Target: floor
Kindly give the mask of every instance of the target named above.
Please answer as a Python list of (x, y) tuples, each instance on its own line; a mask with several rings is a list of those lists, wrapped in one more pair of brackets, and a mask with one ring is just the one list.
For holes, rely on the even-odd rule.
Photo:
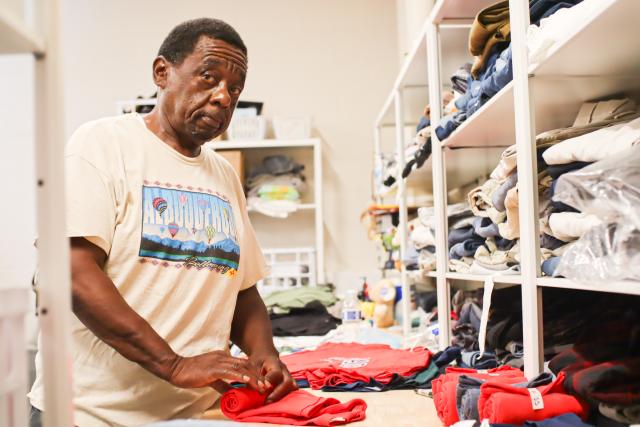
[[(442, 425), (437, 416), (433, 401), (430, 397), (422, 396), (411, 390), (403, 390), (383, 392), (359, 393), (340, 392), (332, 393), (311, 390), (312, 393), (328, 397), (333, 397), (343, 401), (355, 398), (366, 400), (368, 406), (366, 419), (360, 422), (348, 424), (354, 427), (412, 427), (417, 426), (438, 427)], [(226, 420), (219, 408), (207, 412), (204, 418), (214, 420)], [(256, 425), (266, 426), (269, 424), (251, 424)]]

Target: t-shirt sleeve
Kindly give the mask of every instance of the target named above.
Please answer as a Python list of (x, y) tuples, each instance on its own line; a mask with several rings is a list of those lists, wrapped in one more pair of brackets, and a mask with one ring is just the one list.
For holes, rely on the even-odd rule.
[(99, 247), (108, 255), (111, 248), (116, 222), (116, 208), (115, 193), (113, 183), (105, 172), (101, 171), (88, 160), (78, 154), (69, 154), (65, 157), (66, 179), (66, 193), (67, 237), (83, 237)]

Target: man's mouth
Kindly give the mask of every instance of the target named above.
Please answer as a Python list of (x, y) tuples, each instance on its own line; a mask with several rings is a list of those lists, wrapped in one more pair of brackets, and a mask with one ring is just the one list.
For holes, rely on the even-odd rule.
[(215, 117), (207, 115), (201, 115), (200, 118), (201, 122), (205, 124), (208, 127), (212, 129), (217, 129), (222, 125), (222, 121), (219, 119)]

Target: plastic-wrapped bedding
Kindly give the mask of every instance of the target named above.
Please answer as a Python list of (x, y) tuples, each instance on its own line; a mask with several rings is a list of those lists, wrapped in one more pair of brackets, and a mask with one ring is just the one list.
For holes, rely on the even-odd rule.
[(555, 273), (571, 279), (582, 282), (602, 283), (606, 288), (606, 281), (628, 279), (640, 280), (640, 146), (636, 145), (630, 149), (595, 163), (580, 170), (562, 175), (558, 180), (554, 200), (565, 203), (584, 213), (597, 215), (604, 223), (591, 229), (579, 239), (564, 253)]

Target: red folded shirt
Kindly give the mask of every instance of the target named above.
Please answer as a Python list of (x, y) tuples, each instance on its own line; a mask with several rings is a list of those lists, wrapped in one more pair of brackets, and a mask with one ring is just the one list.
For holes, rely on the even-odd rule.
[(432, 389), (434, 402), (438, 416), (447, 427), (459, 421), (459, 418), (456, 406), (456, 390), (458, 383), (458, 378), (463, 375), (490, 381), (512, 384), (521, 383), (526, 380), (523, 373), (518, 369), (506, 366), (485, 371), (478, 371), (474, 369), (462, 368), (447, 368), (445, 375), (435, 379), (432, 383)]
[(536, 388), (538, 396), (542, 401), (538, 409), (534, 409), (533, 397), (528, 388), (520, 388), (505, 384), (491, 381), (482, 385), (478, 406), (479, 414), (481, 419), (489, 419), (489, 423), (522, 425), (526, 421), (538, 421), (568, 413), (573, 413), (585, 420), (588, 413), (588, 406), (571, 395), (566, 394), (562, 384), (564, 380), (564, 374), (560, 373), (554, 382), (547, 385)]
[(265, 405), (266, 394), (262, 395), (252, 389), (244, 388), (238, 388), (225, 392), (221, 399), (221, 408), (224, 415), (235, 421), (278, 424), (299, 425), (332, 426), (345, 424), (365, 419), (366, 403), (360, 399), (355, 399), (342, 403), (336, 399), (315, 396), (303, 390), (297, 390), (292, 392), (279, 401)]
[(373, 379), (383, 384), (388, 384), (392, 379), (394, 374), (405, 376), (410, 376), (417, 372), (428, 368), (431, 356), (430, 352), (424, 348), (417, 348), (412, 351), (393, 349), (386, 345), (372, 344), (367, 345), (354, 343), (326, 343), (314, 350), (301, 352), (286, 356), (282, 358), (294, 379), (306, 379), (312, 389), (321, 389), (324, 385), (333, 386), (352, 383), (358, 381), (368, 382)]

